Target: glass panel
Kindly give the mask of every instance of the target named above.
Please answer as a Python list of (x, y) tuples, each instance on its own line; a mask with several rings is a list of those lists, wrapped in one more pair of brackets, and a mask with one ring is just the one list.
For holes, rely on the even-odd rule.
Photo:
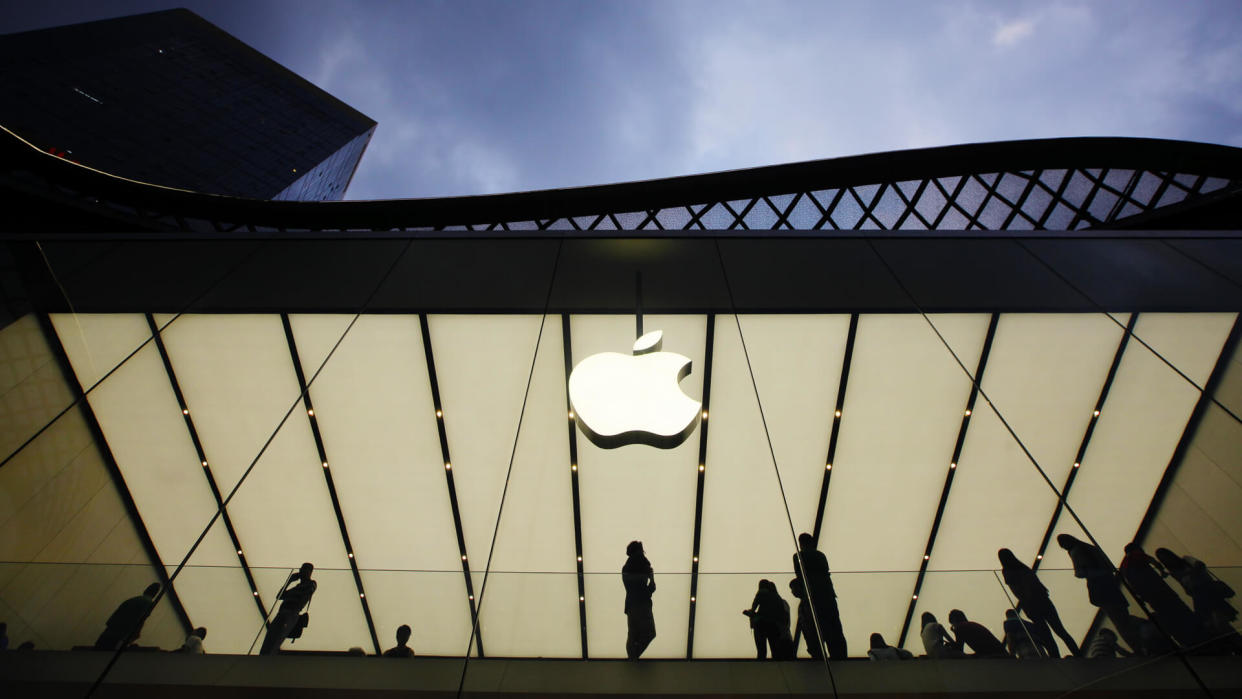
[[(683, 445), (664, 451), (636, 444), (607, 451), (594, 446), (579, 428), (577, 435), (584, 565), (589, 573), (586, 592), (590, 657), (623, 657), (626, 631), (620, 570), (626, 559), (625, 550), (629, 540), (641, 540), (655, 571), (658, 588), (653, 606), (658, 636), (643, 657), (684, 657), (689, 608), (689, 575), (671, 576), (667, 573), (689, 573), (691, 562), (700, 432), (692, 433)], [(699, 315), (645, 315), (644, 331), (663, 330), (663, 351), (680, 353), (692, 359), (692, 371), (680, 384), (685, 394), (699, 401), (702, 395), (706, 317)], [(635, 338), (635, 319), (628, 315), (602, 316), (575, 315), (571, 320), (574, 363), (602, 351), (629, 353)]]
[(792, 570), (791, 558), (797, 546), (788, 516), (798, 532), (812, 530), (815, 519), (849, 323), (849, 316), (743, 316), (740, 320), (784, 486), (783, 495), (778, 483), (734, 316), (716, 316), (710, 421), (703, 506), (700, 564), (703, 572)]
[(142, 314), (50, 314), (50, 318), (62, 345), (84, 390), (88, 390), (105, 375), (123, 361), (142, 344), (152, 337), (145, 318)]
[(0, 330), (0, 459), (7, 458), (25, 442), (73, 401), (73, 394), (63, 377), (60, 367), (43, 335), (39, 322), (33, 314), (28, 314)]
[[(557, 573), (493, 571), (488, 572), (485, 591), (482, 572), (472, 572), (477, 597), (482, 590), (480, 618), (484, 651), (487, 657), (580, 658), (582, 654), (576, 571)], [(455, 652), (462, 653), (463, 645)]]
[[(204, 643), (205, 651), (213, 653), (245, 654), (249, 651), (263, 620), (244, 575), (235, 558), (232, 566), (195, 565), (197, 556), (180, 572), (173, 585), (194, 626), (205, 626), (209, 631)], [(169, 575), (173, 574), (175, 566), (167, 565)], [(222, 530), (222, 523), (214, 526)]]
[[(899, 571), (914, 568), (921, 560), (951, 456), (971, 383), (921, 315), (862, 315), (859, 321), (820, 546), (834, 569), (854, 571)], [(986, 314), (930, 316), (933, 321), (972, 373), (976, 366), (989, 319)]]
[[(1123, 331), (1109, 319), (1099, 314), (1005, 314), (1000, 318), (983, 379), (983, 388), (1059, 490), (1071, 468)], [(987, 403), (980, 396), (975, 406), (930, 563), (933, 570), (982, 569), (998, 566), (997, 549), (1010, 548), (1020, 560), (1030, 565), (1058, 500)]]
[(362, 570), (361, 574), (382, 650), (395, 647), (395, 631), (402, 623), (411, 626), (412, 636), (409, 645), (419, 655), (464, 656), (471, 630), (470, 608), (462, 571), (458, 570), (433, 571)]

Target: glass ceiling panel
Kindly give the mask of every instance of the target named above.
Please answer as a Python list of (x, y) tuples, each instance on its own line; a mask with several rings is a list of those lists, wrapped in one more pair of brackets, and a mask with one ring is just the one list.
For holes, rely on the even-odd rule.
[[(819, 547), (835, 571), (899, 571), (916, 569), (921, 560), (972, 384), (922, 316), (866, 314), (859, 319), (838, 444)], [(976, 368), (989, 321), (987, 314), (935, 315), (930, 317), (972, 373)], [(903, 599), (894, 599), (891, 604), (902, 605)]]
[[(983, 379), (983, 388), (1059, 490), (1062, 486), (1075, 458), (1124, 330), (1102, 314), (1004, 314), (1000, 318)], [(1010, 548), (1021, 561), (1031, 565), (1058, 499), (983, 398), (979, 398), (975, 406), (929, 566), (931, 570), (990, 569), (999, 565), (996, 553), (1002, 547)]]
[[(666, 451), (642, 445), (630, 445), (611, 450), (596, 448), (578, 427), (577, 438), (584, 563), (587, 572), (586, 589), (588, 637), (591, 657), (625, 657), (626, 626), (620, 570), (626, 559), (625, 550), (630, 540), (641, 540), (655, 572), (658, 588), (652, 600), (658, 635), (643, 657), (685, 657), (689, 608), (689, 588), (700, 432), (697, 428), (682, 445)], [(706, 317), (701, 315), (644, 315), (644, 332), (663, 330), (663, 351), (680, 353), (692, 359), (692, 371), (680, 384), (686, 395), (701, 401), (703, 380)], [(629, 354), (635, 339), (635, 318), (630, 315), (576, 315), (571, 318), (573, 363), (604, 351)]]
[(100, 379), (119, 364), (151, 336), (145, 317), (141, 314), (50, 314), (49, 316), (83, 390), (88, 390)]
[[(1111, 391), (1068, 500), (1114, 563), (1120, 560), (1124, 545), (1130, 541), (1149, 506), (1200, 393), (1141, 344), (1132, 341), (1127, 347)], [(1141, 314), (1133, 333), (1153, 346), (1169, 349), (1169, 359), (1178, 358), (1178, 367), (1200, 386), (1205, 382), (1233, 322), (1234, 314)], [(1061, 513), (1056, 531), (1084, 538), (1082, 533), (1068, 512)], [(1055, 566), (1065, 559), (1063, 552), (1052, 550), (1050, 557)]]
[[(543, 576), (542, 585), (535, 576), (496, 574), (541, 572), (576, 573), (576, 565), (563, 348), (560, 316), (548, 315), (540, 338), (541, 316), (438, 316), (428, 318), (457, 494), (472, 572), (476, 575), (475, 592), (481, 603), (484, 651), (489, 655), (581, 656), (576, 576)], [(513, 462), (492, 560), (487, 560), (512, 454)], [(532, 632), (531, 619), (545, 620), (538, 633)], [(489, 568), (492, 574), (484, 592), (481, 574)], [(531, 382), (529, 396), (525, 396), (528, 376)]]
[[(734, 316), (721, 314), (716, 318), (710, 417), (700, 553), (700, 572), (792, 571), (791, 557), (796, 548), (784, 502), (787, 497), (796, 531), (810, 531), (814, 524), (849, 324), (849, 316), (742, 316), (741, 325), (784, 487), (784, 499), (778, 483)], [(709, 599), (699, 594), (700, 613)]]
[(382, 570), (360, 570), (382, 650), (386, 650), (396, 645), (395, 630), (404, 623), (412, 627), (412, 636), (409, 644), (418, 655), (462, 656), (465, 652), (471, 629), (469, 608), (462, 571), (458, 570), (434, 572), (413, 572)]
[[(206, 645), (208, 652), (243, 654), (247, 653), (258, 629), (264, 621), (251, 598), (252, 594), (235, 557), (232, 566), (203, 566), (195, 564), (197, 555), (178, 576), (173, 584), (194, 626), (206, 626), (209, 631)], [(211, 536), (225, 536), (223, 524), (217, 523)], [(176, 565), (166, 565), (168, 575), (173, 573)]]
[[(316, 621), (325, 622), (301, 647), (335, 648), (371, 645), (363, 616), (305, 411), (298, 404), (227, 508), (250, 566), (275, 568), (274, 581), (257, 580), (263, 601), (270, 606), (288, 571), (307, 561), (315, 563), (319, 585), (315, 598)], [(205, 453), (223, 494), (228, 495), (300, 394), (280, 316), (279, 315), (184, 315), (163, 332), (165, 343)], [(343, 573), (330, 574), (332, 568), (343, 569)]]
[(73, 395), (64, 382), (59, 365), (45, 339), (39, 322), (34, 314), (28, 314), (0, 330), (0, 458), (6, 458), (73, 401)]

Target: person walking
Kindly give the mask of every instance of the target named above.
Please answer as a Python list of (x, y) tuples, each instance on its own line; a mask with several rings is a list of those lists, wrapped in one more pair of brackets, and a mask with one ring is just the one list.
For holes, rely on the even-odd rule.
[[(1003, 579), (1018, 601), (1020, 607), (1036, 626), (1055, 633), (1066, 645), (1070, 653), (1075, 656), (1080, 655), (1080, 648), (1063, 624), (1046, 588), (1038, 578), (1034, 571), (1023, 563), (1007, 548), (1003, 548), (998, 551), (998, 557), (1002, 566)], [(1053, 640), (1049, 657), (1060, 658), (1059, 650)]]
[[(261, 656), (278, 654), (281, 643), (292, 634), (300, 635), (302, 610), (308, 606), (318, 584), (312, 579), (313, 565), (308, 562), (303, 564), (298, 572), (291, 574), (284, 587), (276, 597), (282, 602), (275, 616), (268, 625), (267, 632), (260, 651)], [(296, 580), (299, 584), (288, 587)]]
[(788, 603), (780, 597), (775, 585), (771, 580), (763, 579), (758, 582), (758, 588), (750, 608), (741, 612), (749, 618), (754, 638), (758, 660), (765, 660), (770, 646), (772, 660), (785, 660), (792, 659), (794, 646), (790, 631), (790, 611)]

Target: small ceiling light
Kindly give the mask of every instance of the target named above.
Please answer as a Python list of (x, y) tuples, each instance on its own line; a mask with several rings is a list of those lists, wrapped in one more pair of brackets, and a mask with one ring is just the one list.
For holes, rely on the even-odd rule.
[(237, 555), (243, 555), (243, 551), (240, 549), (237, 550)]
[(956, 469), (957, 466), (956, 462), (951, 462), (950, 467), (951, 471), (953, 469)]
[(322, 461), (322, 467), (326, 469), (327, 467), (328, 469), (328, 462), (324, 461), (323, 463)]
[(972, 413), (973, 412), (969, 409), (967, 409), (964, 411), (964, 415), (966, 416), (970, 416)]
[(1080, 466), (1080, 462), (1075, 462), (1073, 465), (1074, 468), (1079, 468)]
[(352, 559), (354, 558), (354, 554), (351, 552), (350, 552), (347, 554), (350, 559)]
[(582, 556), (577, 556), (577, 560), (578, 562), (582, 562)]
[(451, 470), (451, 463), (446, 462), (445, 465), (446, 470)]
[(462, 560), (465, 561), (467, 560), (467, 555), (463, 554), (461, 557)]
[(911, 596), (913, 600), (917, 600), (919, 595), (915, 594)]
[(312, 409), (308, 409), (307, 412), (308, 416), (313, 417), (314, 417), (314, 410)]
[(697, 563), (699, 559), (698, 558), (697, 556), (694, 556), (692, 560), (693, 560), (693, 562)]
[(690, 599), (691, 604), (696, 602), (696, 598), (692, 596)]
[(360, 593), (360, 598), (365, 598), (365, 593)]
[(472, 601), (474, 600), (474, 595), (470, 594), (472, 595), (468, 595), (468, 599)]
[(826, 470), (831, 470), (832, 468), (832, 464), (828, 463), (830, 464), (826, 464)]
[(703, 410), (702, 413), (702, 417), (703, 419), (707, 419), (708, 417), (708, 412), (707, 410)]
[(260, 596), (258, 595), (260, 594), (256, 591), (254, 591), (253, 594), (256, 597)]
[(573, 471), (577, 471), (577, 465), (575, 464), (571, 464), (571, 470)]
[(924, 561), (928, 561), (929, 559), (929, 555), (924, 555), (923, 559)]
[(189, 411), (188, 408), (186, 408), (182, 410), (183, 415), (189, 415)]
[(579, 598), (580, 602), (584, 602), (585, 599), (584, 596), (580, 596)]
[(204, 460), (200, 462), (203, 467), (207, 467), (208, 466), (208, 462)]
[(568, 417), (570, 420), (574, 419), (574, 414), (572, 410), (568, 412)]
[(1042, 560), (1043, 556), (1042, 554), (1038, 554), (1036, 557), (1037, 560)]
[(840, 418), (842, 414), (842, 410), (836, 410), (833, 417)]
[(442, 411), (437, 409), (435, 413), (437, 418), (441, 418), (442, 416)]
[(1100, 411), (1098, 410), (1094, 410), (1093, 413), (1093, 417), (1097, 417), (1100, 415)]
[(698, 468), (699, 471), (702, 472), (705, 470), (705, 466), (702, 464), (700, 464)]

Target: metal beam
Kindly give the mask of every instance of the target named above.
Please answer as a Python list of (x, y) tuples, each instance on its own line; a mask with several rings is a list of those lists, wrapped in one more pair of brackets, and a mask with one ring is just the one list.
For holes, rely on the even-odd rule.
[[(569, 454), (571, 466), (570, 473), (572, 496), (574, 533), (576, 560), (576, 571), (580, 625), (581, 654), (583, 659), (589, 659), (586, 606), (585, 601), (585, 585), (582, 538), (580, 497), (578, 473), (577, 436), (576, 422), (572, 416), (572, 406), (566, 389), (566, 408), (568, 412), (568, 436)], [(561, 315), (565, 380), (566, 388), (573, 368), (573, 360), (571, 338), (571, 321), (569, 313)]]
[(1129, 340), (1139, 316), (1137, 312), (1131, 314), (1114, 355), (1113, 359), (1081, 441), (1073, 464), (1061, 489), (1061, 497), (1058, 499), (1048, 525), (1039, 545), (1035, 559), (1032, 564), (1032, 570), (1037, 570), (1043, 558), (1064, 506), (1068, 499), (1070, 490), (1084, 460), (1091, 437), (1097, 424)]
[(821, 488), (816, 511), (816, 516), (812, 533), (815, 540), (819, 541), (823, 521), (837, 443), (851, 364), (857, 329), (859, 314), (851, 314), (838, 388), (834, 413)]
[(304, 374), (288, 314), (282, 312), (281, 319), (287, 341), (291, 359), (301, 393), (308, 421), (319, 457), (323, 474), (348, 560), (358, 592), (360, 603), (376, 654), (382, 654), (382, 650), (365, 594), (365, 591), (337, 494), (323, 442), (310, 393)]
[(183, 632), (188, 635), (194, 628), (178, 596), (161, 558), (153, 542), (117, 464), (95, 415), (47, 313), (40, 312), (35, 314), (45, 339), (51, 348), (65, 382), (72, 392), (76, 403), (80, 405), (82, 416), (87, 425), (95, 445), (150, 563), (155, 569), (156, 574), (174, 611), (183, 628)]
[(195, 427), (192, 414), (182, 392), (159, 329), (152, 315), (148, 312), (145, 316), (168, 379), (203, 471), (205, 477), (216, 503), (228, 535), (236, 552), (241, 569), (252, 592), (252, 598), (263, 622), (267, 620), (268, 612), (261, 599), (257, 585), (244, 555), (244, 549), (229, 516), (217, 483), (211, 470), (206, 454)]
[[(469, 562), (454, 481), (444, 418), (427, 317), (426, 313), (420, 313), (419, 320), (426, 364), (443, 461), (445, 465), (445, 474), (448, 493), (461, 560), (472, 626), (475, 630), (474, 634), (477, 657), (485, 658), (482, 631), (478, 624), (478, 614)], [(469, 648), (465, 653), (469, 656)]]
[(697, 476), (690, 585), (690, 596), (686, 659), (693, 659), (694, 626), (696, 615), (696, 606), (701, 532), (708, 432), (709, 404), (712, 373), (715, 316), (709, 313), (706, 318), (706, 325), (702, 398), (702, 414), (700, 422), (700, 437), (698, 457), (698, 476)]
[(956, 470), (964, 444), (971, 416), (983, 378), (1000, 315), (994, 312), (991, 317), (962, 419), (942, 491), (925, 550), (899, 637), (898, 648), (904, 645), (917, 602), (919, 592), (927, 570)]

